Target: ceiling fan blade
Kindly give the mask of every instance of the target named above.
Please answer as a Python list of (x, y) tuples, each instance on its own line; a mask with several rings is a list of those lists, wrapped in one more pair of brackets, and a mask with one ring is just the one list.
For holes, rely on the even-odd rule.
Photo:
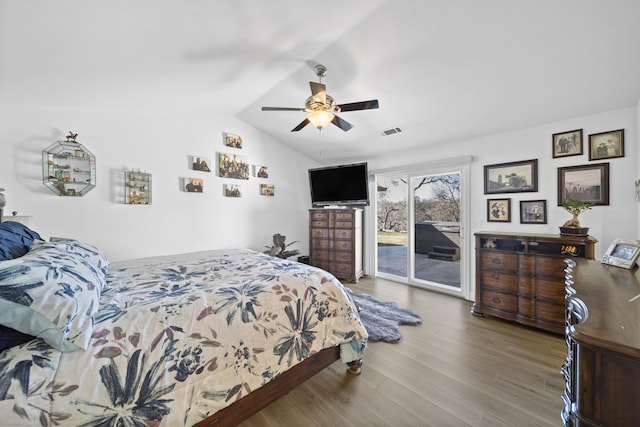
[(338, 105), (341, 112), (353, 111), (358, 110), (376, 109), (379, 107), (378, 100), (370, 100), (368, 101), (363, 101), (359, 102), (349, 103)]
[(262, 111), (305, 111), (305, 109), (304, 108), (286, 107), (262, 107)]
[(300, 130), (306, 126), (306, 125), (310, 123), (310, 121), (309, 120), (305, 118), (305, 120), (304, 120), (293, 129), (292, 128), (291, 132), (295, 132)]
[(331, 122), (332, 123), (344, 131), (346, 131), (350, 130), (353, 126), (352, 124), (344, 120), (339, 117), (334, 115), (334, 116)]
[(309, 81), (310, 84), (312, 95), (314, 99), (323, 104), (327, 103), (326, 102), (326, 85), (320, 83), (310, 82)]

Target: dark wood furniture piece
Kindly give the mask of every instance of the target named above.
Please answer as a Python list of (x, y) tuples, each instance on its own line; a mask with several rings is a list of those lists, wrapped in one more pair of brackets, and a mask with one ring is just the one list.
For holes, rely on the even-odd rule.
[(309, 238), (310, 251), (309, 264), (321, 268), (331, 273), (337, 278), (356, 282), (363, 275), (362, 258), (362, 210), (353, 208), (337, 209), (323, 208), (319, 209), (310, 209)]
[(567, 316), (566, 325), (567, 359), (561, 370), (567, 382), (563, 396), (564, 406), (561, 416), (565, 426), (579, 427), (586, 426), (637, 426), (640, 422), (640, 272), (637, 267), (631, 270), (602, 264), (598, 261), (579, 259), (567, 260), (565, 285), (566, 289)]
[[(286, 394), (320, 371), (337, 361), (340, 357), (340, 350), (338, 346), (322, 350), (306, 359), (290, 369), (284, 372), (276, 378), (227, 407), (194, 425), (194, 427), (226, 427), (236, 426), (240, 423)], [(361, 373), (362, 359), (348, 364), (347, 372), (357, 375)]]
[(474, 315), (490, 315), (564, 335), (565, 325), (565, 294), (563, 280), (564, 259), (570, 254), (579, 258), (594, 259), (594, 246), (597, 240), (589, 236), (569, 236), (517, 233), (489, 232), (476, 232), (476, 289), (475, 302), (471, 311)]

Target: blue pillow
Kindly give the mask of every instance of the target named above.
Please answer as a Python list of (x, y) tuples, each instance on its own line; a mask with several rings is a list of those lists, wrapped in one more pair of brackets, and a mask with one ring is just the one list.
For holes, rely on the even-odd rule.
[(8, 260), (20, 257), (27, 253), (31, 246), (34, 240), (43, 240), (38, 233), (30, 229), (21, 223), (13, 221), (7, 221), (5, 222), (0, 222), (0, 260)]

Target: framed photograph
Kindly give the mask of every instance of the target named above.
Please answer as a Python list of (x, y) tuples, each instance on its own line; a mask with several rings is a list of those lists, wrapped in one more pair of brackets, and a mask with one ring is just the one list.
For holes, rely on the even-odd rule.
[(552, 134), (552, 148), (553, 158), (571, 156), (583, 154), (583, 129)]
[(617, 130), (589, 135), (589, 160), (598, 160), (621, 157), (624, 157), (624, 129)]
[(634, 268), (640, 255), (640, 241), (634, 240), (615, 239), (611, 244), (600, 262), (618, 267), (630, 269)]
[(229, 197), (242, 197), (242, 195), (241, 186), (236, 184), (224, 184), (224, 196)]
[(508, 193), (523, 192), (533, 192), (538, 191), (537, 176), (537, 159), (523, 161), (490, 165), (484, 165), (484, 194)]
[(184, 191), (194, 193), (202, 193), (203, 191), (203, 179), (199, 178), (184, 178), (183, 187), (184, 187)]
[(249, 178), (249, 170), (250, 168), (248, 163), (246, 157), (233, 154), (219, 153), (219, 176), (225, 178), (230, 178), (248, 180)]
[(267, 166), (263, 166), (255, 165), (254, 168), (254, 175), (259, 178), (268, 178), (269, 176), (269, 170)]
[(260, 194), (266, 196), (274, 196), (275, 194), (275, 188), (273, 184), (260, 184)]
[(574, 199), (591, 202), (595, 205), (609, 205), (609, 163), (600, 163), (598, 164), (591, 164), (558, 168), (558, 206), (562, 206), (565, 199)]
[(505, 198), (501, 199), (487, 199), (487, 222), (511, 222), (511, 198)]
[(232, 134), (227, 133), (226, 135), (225, 133), (225, 146), (229, 147), (242, 149), (242, 140), (240, 136)]
[(531, 200), (529, 201), (520, 201), (520, 224), (547, 224), (547, 209), (546, 200)]
[(196, 171), (211, 172), (211, 166), (212, 164), (210, 159), (204, 156), (191, 155), (190, 158), (191, 168)]

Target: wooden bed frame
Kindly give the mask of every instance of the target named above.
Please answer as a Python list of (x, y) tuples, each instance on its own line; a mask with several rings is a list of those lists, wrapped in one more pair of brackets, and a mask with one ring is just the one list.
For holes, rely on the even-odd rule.
[[(194, 425), (194, 427), (209, 427), (236, 426), (240, 423), (281, 397), (320, 371), (332, 364), (340, 358), (340, 350), (337, 346), (324, 349), (306, 359), (263, 386), (255, 390), (248, 395)], [(356, 375), (361, 373), (362, 359), (347, 364), (347, 372)]]

